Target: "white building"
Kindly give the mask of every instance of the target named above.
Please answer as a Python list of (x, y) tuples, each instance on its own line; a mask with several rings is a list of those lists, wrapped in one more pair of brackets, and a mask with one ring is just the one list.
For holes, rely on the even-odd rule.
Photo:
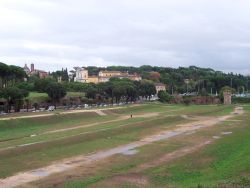
[(74, 68), (76, 71), (76, 75), (74, 79), (75, 82), (87, 83), (88, 81), (88, 70), (85, 69), (80, 67), (74, 67)]

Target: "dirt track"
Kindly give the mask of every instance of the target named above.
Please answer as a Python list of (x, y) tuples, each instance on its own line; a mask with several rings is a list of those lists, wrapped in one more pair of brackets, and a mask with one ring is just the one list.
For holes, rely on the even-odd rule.
[[(130, 116), (126, 115), (127, 116), (121, 116), (118, 118), (114, 120), (105, 121), (100, 123), (92, 123), (90, 124), (77, 126), (68, 128), (60, 129), (49, 131), (34, 135), (32, 136), (36, 136), (50, 134), (61, 132), (65, 132), (67, 131), (74, 130), (78, 129), (91, 127), (103, 124), (117, 122), (123, 120), (130, 119)], [(41, 144), (49, 142), (50, 141), (38, 141), (40, 142), (35, 142), (29, 143), (13, 146), (8, 147), (1, 149), (0, 148), (0, 152), (17, 148), (30, 146), (33, 145)], [(135, 115), (132, 117), (146, 117), (150, 118), (151, 117), (155, 117), (159, 115), (158, 113), (147, 113), (145, 114)], [(104, 128), (98, 130), (85, 132), (77, 134), (78, 135), (73, 135), (74, 136), (87, 134), (96, 132), (108, 130), (113, 129), (111, 128)], [(123, 127), (128, 125), (131, 123), (127, 123), (117, 126), (117, 128), (119, 127)], [(58, 141), (59, 140), (67, 138), (72, 137), (72, 135), (71, 136), (67, 136), (58, 138)], [(54, 139), (54, 141), (57, 140), (57, 139)], [(28, 137), (30, 137), (29, 135)]]
[[(129, 144), (102, 151), (92, 154), (79, 156), (59, 161), (49, 166), (25, 172), (20, 173), (5, 179), (0, 179), (0, 187), (6, 188), (9, 187), (13, 187), (41, 179), (41, 178), (49, 176), (55, 173), (62, 172), (72, 169), (79, 166), (93, 163), (96, 161), (101, 160), (114, 155), (117, 154), (125, 153), (138, 147), (144, 146), (158, 141), (168, 139), (175, 136), (185, 134), (206, 127), (212, 126), (222, 121), (228, 120), (236, 115), (243, 113), (243, 109), (238, 107), (232, 114), (218, 118), (214, 117), (210, 117), (209, 119), (205, 120), (204, 119), (191, 123), (184, 124), (180, 125), (177, 125), (175, 129), (168, 131), (163, 131), (158, 134), (147, 137), (139, 141), (133, 142)], [(186, 153), (191, 152), (195, 149), (200, 148), (205, 145), (209, 144), (210, 141), (202, 144), (192, 149), (183, 149), (183, 151), (177, 151), (173, 154), (167, 154), (164, 159), (173, 157), (174, 154), (183, 155)], [(149, 164), (150, 166), (155, 164)], [(140, 168), (145, 168), (144, 166)]]
[[(98, 113), (96, 114), (100, 115), (105, 113), (100, 113), (100, 111), (111, 110), (116, 109), (120, 109), (125, 107), (111, 107), (111, 108), (95, 109), (79, 110), (74, 110), (62, 112), (58, 112), (58, 114), (53, 112), (44, 114), (27, 115), (20, 116), (14, 117), (0, 117), (0, 121), (6, 120), (23, 119), (30, 118), (43, 117), (59, 115), (72, 114), (76, 113), (93, 112)], [(135, 106), (137, 105), (132, 105)]]

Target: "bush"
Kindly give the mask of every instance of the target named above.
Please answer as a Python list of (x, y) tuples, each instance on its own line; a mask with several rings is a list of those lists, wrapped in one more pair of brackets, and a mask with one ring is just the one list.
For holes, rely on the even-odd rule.
[(67, 82), (63, 83), (63, 85), (66, 89), (67, 91), (74, 92), (84, 92), (86, 91), (89, 84), (77, 82)]
[(233, 97), (232, 99), (232, 103), (250, 103), (250, 98), (248, 97)]
[(161, 102), (168, 102), (169, 103), (171, 101), (172, 97), (173, 96), (169, 95), (166, 91), (159, 91), (158, 95), (160, 103)]
[(53, 83), (49, 83), (46, 88), (46, 92), (51, 99), (55, 107), (56, 107), (56, 103), (60, 101), (60, 99), (61, 99), (66, 96), (67, 92), (65, 88), (59, 83), (55, 83), (51, 82)]
[(189, 106), (191, 102), (191, 98), (189, 97), (183, 97), (183, 103), (188, 106), (188, 104)]
[(35, 84), (26, 82), (22, 82), (20, 83), (19, 83), (15, 86), (18, 87), (20, 89), (26, 90), (29, 91), (34, 91), (34, 85)]
[(34, 83), (34, 87), (35, 91), (40, 92), (46, 92), (46, 90), (47, 86), (51, 83), (56, 83), (55, 81), (49, 78), (45, 78), (47, 79), (37, 79)]

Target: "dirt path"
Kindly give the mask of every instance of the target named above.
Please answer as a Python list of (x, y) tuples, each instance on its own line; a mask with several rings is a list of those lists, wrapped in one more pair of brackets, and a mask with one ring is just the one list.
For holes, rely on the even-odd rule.
[(101, 122), (93, 123), (90, 124), (77, 126), (68, 128), (60, 129), (49, 131), (44, 132), (44, 133), (39, 134), (37, 135), (41, 135), (53, 133), (64, 132), (66, 131), (78, 129), (91, 127), (94, 126), (103, 124), (116, 122), (118, 121), (125, 120), (129, 118), (128, 116), (122, 116), (114, 120), (110, 120)]
[[(103, 124), (116, 122), (119, 121), (128, 119), (132, 118), (128, 115), (124, 116), (124, 115), (114, 120), (112, 120), (101, 122), (95, 123), (84, 125), (68, 128), (61, 129), (50, 131), (45, 132), (39, 135), (42, 135), (52, 133), (64, 132), (66, 131), (73, 130), (77, 129), (90, 127)], [(143, 117), (147, 118), (154, 117), (158, 116), (160, 114), (158, 113), (144, 113), (146, 114), (133, 115), (134, 118)]]
[[(71, 169), (71, 170), (78, 166), (90, 164), (96, 161), (101, 160), (116, 154), (121, 154), (152, 143), (155, 142), (168, 139), (173, 137), (197, 130), (206, 127), (212, 126), (222, 121), (224, 121), (237, 115), (243, 113), (243, 109), (239, 107), (236, 107), (234, 113), (227, 116), (224, 116), (219, 118), (215, 118), (211, 117), (209, 120), (179, 125), (173, 130), (165, 131), (161, 132), (158, 134), (147, 137), (139, 141), (133, 142), (129, 144), (120, 146), (115, 148), (97, 152), (93, 154), (88, 155), (84, 155), (63, 160), (52, 164), (46, 167), (28, 171), (20, 173), (10, 177), (4, 179), (0, 179), (0, 187), (5, 188), (9, 188), (18, 186), (27, 183), (41, 179), (41, 178), (49, 176), (55, 173), (64, 172)], [(188, 151), (187, 149), (183, 151), (179, 153), (184, 153)], [(174, 154), (168, 154), (174, 158)], [(198, 145), (197, 148), (202, 147), (202, 145)], [(208, 144), (207, 142), (203, 144)], [(193, 150), (189, 150), (191, 152)]]
[(137, 167), (135, 171), (137, 173), (150, 168), (153, 167), (157, 166), (161, 164), (181, 157), (199, 150), (205, 146), (211, 144), (212, 142), (212, 140), (208, 140), (204, 142), (191, 147), (188, 147), (182, 148), (173, 152), (167, 154), (159, 158), (158, 159), (145, 164), (143, 164)]
[[(79, 110), (75, 110), (62, 112), (54, 113), (40, 114), (30, 115), (26, 115), (14, 117), (6, 117), (0, 118), (0, 121), (6, 120), (23, 119), (30, 118), (43, 117), (59, 115), (71, 114), (78, 113), (90, 112), (94, 112), (100, 115), (99, 113), (100, 111), (111, 110), (125, 108), (123, 107), (110, 107), (112, 108), (97, 109)], [(134, 104), (133, 107), (135, 106)]]
[[(60, 129), (49, 131), (43, 133), (32, 135), (33, 136), (32, 137), (37, 136), (43, 135), (56, 133), (70, 131), (70, 130), (74, 130), (82, 128), (86, 128), (104, 124), (109, 123), (118, 122), (122, 120), (130, 119), (131, 117), (127, 115), (125, 116), (120, 116), (118, 119), (106, 121), (100, 123), (95, 123), (84, 125), (68, 128)], [(39, 142), (34, 142), (23, 144), (12, 146), (0, 149), (0, 152), (17, 148), (30, 146), (33, 145), (41, 144), (51, 142), (49, 141), (37, 141)], [(103, 128), (101, 129), (100, 129), (92, 131), (88, 131), (81, 133), (80, 133), (73, 135), (61, 137), (53, 140), (53, 141), (57, 140), (61, 140), (67, 138), (75, 136), (83, 135), (97, 132), (102, 131), (110, 130), (115, 128)], [(158, 113), (145, 113), (147, 114), (143, 114), (132, 116), (135, 117), (155, 117), (159, 115)], [(132, 123), (124, 123), (124, 124), (116, 126), (116, 128), (118, 128), (126, 126)], [(144, 122), (153, 120), (151, 119), (149, 120), (144, 120)], [(32, 136), (25, 136), (27, 137), (21, 137), (23, 138), (31, 137)], [(18, 139), (20, 139), (19, 137)]]
[[(110, 185), (112, 186), (117, 185), (117, 187), (122, 184), (121, 183), (121, 182), (126, 183), (130, 183), (134, 184), (138, 186), (147, 187), (148, 183), (148, 181), (147, 177), (143, 176), (141, 173), (142, 171), (158, 166), (162, 164), (166, 164), (168, 162), (195, 152), (210, 144), (212, 144), (214, 140), (222, 137), (213, 137), (213, 139), (207, 140), (192, 146), (185, 147), (166, 154), (162, 156), (157, 158), (157, 160), (153, 160), (149, 162), (140, 165), (136, 167), (136, 169), (129, 172), (125, 174), (114, 175), (114, 176), (106, 180), (105, 181), (105, 186)], [(191, 120), (194, 119), (203, 119), (207, 120), (209, 118), (207, 117), (190, 116), (182, 115), (183, 118)], [(232, 113), (231, 115), (222, 117), (219, 121), (240, 121), (238, 120), (229, 120), (227, 119), (232, 117)], [(235, 109), (234, 114), (241, 114), (243, 113), (243, 109), (239, 107)], [(224, 135), (231, 134), (231, 132), (223, 132), (220, 134)]]
[[(157, 158), (157, 160), (154, 160), (144, 164), (138, 165), (135, 169), (128, 172), (124, 174), (125, 173), (119, 174), (113, 175), (113, 176), (109, 178), (104, 180), (105, 181), (100, 183), (103, 184), (107, 187), (121, 187), (121, 184), (125, 184), (127, 183), (135, 185), (139, 187), (148, 187), (148, 180), (147, 176), (143, 175), (141, 172), (150, 168), (158, 166), (162, 164), (166, 164), (166, 163), (178, 158), (179, 158), (197, 151), (210, 144), (214, 141), (208, 140), (191, 147), (186, 147), (182, 148), (170, 153), (168, 153), (162, 156)], [(89, 186), (92, 187), (96, 187), (94, 186)]]
[(106, 116), (107, 114), (102, 111), (104, 110), (97, 110), (96, 113), (101, 116)]

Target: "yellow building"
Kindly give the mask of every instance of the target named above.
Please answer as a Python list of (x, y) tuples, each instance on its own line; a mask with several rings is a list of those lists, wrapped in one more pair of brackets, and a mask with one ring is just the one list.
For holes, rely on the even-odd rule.
[(122, 73), (119, 71), (100, 71), (99, 73), (99, 77), (113, 77), (120, 76)]
[(139, 75), (135, 74), (130, 74), (127, 72), (124, 73), (119, 71), (100, 71), (98, 75), (93, 76), (89, 76), (88, 74), (88, 70), (83, 68), (77, 67), (75, 67), (75, 76), (74, 81), (76, 82), (89, 83), (93, 83), (95, 84), (107, 82), (111, 79), (109, 78), (117, 78), (122, 79), (126, 78), (135, 81), (140, 81), (141, 79), (141, 77)]
[(97, 84), (99, 83), (99, 79), (98, 76), (89, 76), (88, 79), (88, 83), (92, 83)]
[(159, 91), (166, 91), (166, 85), (162, 83), (156, 83), (155, 86), (156, 92), (158, 95)]
[(128, 72), (112, 71), (100, 71), (98, 75), (99, 77), (99, 82), (105, 82), (109, 81), (109, 79), (113, 77), (117, 78), (122, 79), (126, 78), (131, 80), (134, 81), (140, 81), (141, 79), (141, 77), (139, 75), (135, 74), (129, 74)]

